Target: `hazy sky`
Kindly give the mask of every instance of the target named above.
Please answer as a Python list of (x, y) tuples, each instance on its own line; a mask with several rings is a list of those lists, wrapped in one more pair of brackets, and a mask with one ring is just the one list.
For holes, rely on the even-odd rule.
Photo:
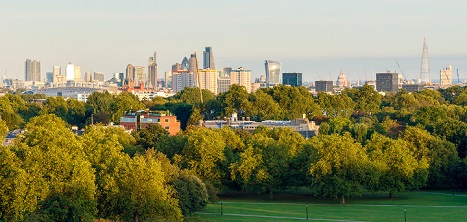
[(108, 79), (115, 72), (124, 72), (127, 64), (147, 66), (148, 59), (156, 50), (160, 76), (174, 64), (195, 51), (199, 54), (199, 63), (202, 64), (202, 52), (207, 45), (213, 47), (216, 67), (244, 67), (252, 70), (254, 78), (264, 73), (264, 59), (271, 59), (282, 62), (282, 72), (302, 72), (305, 80), (331, 79), (336, 80), (341, 68), (352, 79), (357, 80), (357, 70), (361, 78), (373, 79), (372, 73), (398, 69), (395, 60), (397, 60), (408, 78), (419, 78), (423, 39), (425, 35), (428, 40), (432, 79), (438, 79), (440, 69), (450, 64), (459, 71), (461, 78), (467, 78), (467, 1), (463, 0), (287, 0), (237, 0), (233, 1), (217, 0), (132, 0), (0, 0), (0, 73), (7, 71), (7, 77), (24, 79), (24, 61), (29, 58), (41, 61), (43, 78), (53, 65), (65, 66), (69, 62), (79, 65), (83, 71), (103, 71)]

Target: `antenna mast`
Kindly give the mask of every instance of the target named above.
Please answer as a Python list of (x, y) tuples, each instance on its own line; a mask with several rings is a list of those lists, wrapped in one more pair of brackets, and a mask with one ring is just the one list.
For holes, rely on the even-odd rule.
[(200, 93), (200, 99), (202, 105), (203, 103), (203, 99), (201, 85), (200, 76), (199, 74), (198, 61), (196, 52), (194, 52), (196, 64), (196, 71), (198, 86)]

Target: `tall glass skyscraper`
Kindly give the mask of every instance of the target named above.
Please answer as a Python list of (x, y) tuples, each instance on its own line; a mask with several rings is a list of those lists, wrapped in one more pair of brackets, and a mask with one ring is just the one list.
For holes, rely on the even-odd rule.
[(214, 58), (213, 55), (212, 48), (210, 47), (205, 47), (205, 51), (203, 53), (203, 69), (211, 69), (215, 70)]
[(266, 86), (268, 87), (276, 85), (281, 83), (280, 78), (281, 69), (281, 65), (279, 62), (271, 60), (266, 60), (265, 62), (266, 82)]

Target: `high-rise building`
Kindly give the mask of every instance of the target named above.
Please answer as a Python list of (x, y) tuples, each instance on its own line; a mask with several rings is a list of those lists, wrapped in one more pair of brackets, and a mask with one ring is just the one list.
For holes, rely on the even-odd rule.
[(169, 71), (164, 73), (165, 75), (165, 87), (171, 88), (172, 86), (172, 73), (173, 72)]
[(157, 70), (156, 53), (154, 50), (154, 56), (149, 58), (148, 65), (148, 86), (152, 88), (157, 90)]
[(143, 66), (135, 66), (134, 69), (134, 84), (136, 85), (140, 85), (140, 84), (145, 82), (145, 67)]
[(27, 59), (25, 62), (25, 81), (41, 81), (41, 66), (40, 61), (33, 60)]
[(315, 92), (333, 92), (333, 81), (327, 81), (322, 80), (318, 81), (315, 81)]
[(222, 76), (218, 78), (218, 94), (223, 93), (228, 91), (230, 84), (231, 86), (231, 81), (230, 76)]
[(266, 86), (269, 87), (282, 83), (280, 81), (281, 65), (280, 63), (272, 60), (266, 60), (265, 62), (266, 82)]
[[(188, 61), (188, 71), (194, 73), (195, 73), (197, 69), (196, 65), (196, 61), (195, 54), (191, 54), (190, 57), (190, 59)], [(182, 67), (183, 69), (183, 66)]]
[(94, 72), (94, 80), (99, 82), (103, 82), (105, 81), (105, 77), (104, 73), (100, 72)]
[(189, 61), (187, 57), (184, 57), (181, 64), (181, 68), (180, 69), (190, 70), (189, 69)]
[(283, 73), (282, 76), (282, 83), (283, 85), (298, 86), (302, 86), (302, 73)]
[(232, 69), (230, 72), (230, 84), (236, 84), (245, 87), (248, 93), (252, 92), (251, 91), (251, 70), (246, 70), (242, 67), (239, 68), (233, 71)]
[(424, 39), (422, 55), (421, 66), (420, 77), (420, 81), (424, 83), (428, 83), (431, 82), (430, 77), (430, 69), (428, 57), (428, 48), (426, 36)]
[(440, 88), (447, 88), (451, 86), (452, 84), (452, 66), (450, 65), (445, 68), (441, 70), (440, 71)]
[(387, 73), (376, 73), (376, 90), (380, 92), (394, 92), (394, 93), (398, 92), (399, 86), (399, 74), (397, 73), (385, 72)]
[(74, 80), (76, 81), (80, 81), (82, 80), (81, 67), (79, 66), (74, 66)]
[(135, 67), (131, 64), (128, 64), (126, 70), (126, 77), (125, 82), (127, 82), (127, 84), (130, 80), (134, 80)]
[(208, 68), (208, 69), (199, 70), (198, 74), (199, 76), (199, 87), (202, 89), (206, 89), (210, 91), (215, 94), (217, 94), (218, 87), (217, 82), (218, 81), (217, 79), (219, 74), (218, 70), (213, 70)]
[(85, 82), (93, 82), (93, 77), (91, 72), (85, 72), (84, 81)]
[(222, 71), (221, 75), (225, 77), (229, 76), (232, 69), (231, 67), (225, 67), (221, 69), (223, 70)]
[(172, 89), (174, 93), (176, 93), (182, 91), (185, 87), (189, 87), (192, 88), (195, 86), (194, 83), (194, 74), (189, 72), (185, 70), (180, 70), (182, 71), (176, 71), (172, 73)]
[(54, 80), (54, 73), (52, 72), (46, 72), (46, 82), (48, 83), (52, 83)]
[(213, 55), (212, 48), (210, 47), (205, 47), (205, 51), (203, 53), (203, 69), (208, 69), (208, 68), (213, 70), (217, 69), (215, 67), (214, 61), (214, 57)]
[(74, 65), (70, 62), (69, 62), (66, 67), (66, 78), (67, 82), (69, 80), (74, 80), (75, 76), (75, 69)]

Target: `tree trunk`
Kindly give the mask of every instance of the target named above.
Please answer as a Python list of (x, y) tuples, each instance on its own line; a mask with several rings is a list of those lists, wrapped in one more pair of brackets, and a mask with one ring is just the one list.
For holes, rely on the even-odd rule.
[(132, 221), (136, 222), (139, 222), (139, 215), (136, 211), (134, 214), (134, 220)]
[(345, 197), (343, 193), (341, 199), (341, 204), (345, 204)]
[(273, 192), (271, 188), (270, 193), (270, 199), (273, 199)]
[(389, 198), (392, 199), (393, 197), (393, 192), (391, 190), (389, 193)]

